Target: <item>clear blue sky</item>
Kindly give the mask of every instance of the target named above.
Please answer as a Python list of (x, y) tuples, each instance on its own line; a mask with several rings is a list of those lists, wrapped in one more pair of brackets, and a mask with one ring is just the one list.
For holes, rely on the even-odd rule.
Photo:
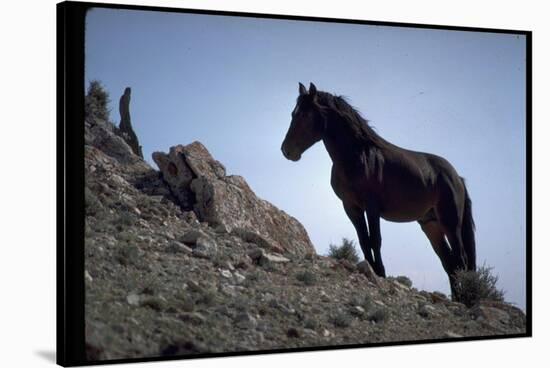
[[(154, 166), (150, 155), (155, 151), (167, 151), (170, 146), (199, 140), (226, 166), (228, 173), (242, 175), (257, 194), (299, 219), (306, 228), (318, 252), (326, 253), (329, 243), (338, 243), (343, 236), (356, 240), (356, 235), (329, 183), (331, 162), (322, 144), (315, 145), (296, 163), (285, 160), (280, 149), (298, 93), (298, 83), (314, 82), (319, 89), (346, 96), (385, 139), (406, 148), (434, 153), (447, 158), (466, 180), (473, 201), (474, 217), (477, 225), (478, 263), (493, 266), (508, 300), (525, 308), (525, 234), (526, 230), (525, 181), (525, 37), (514, 35), (261, 19), (119, 10), (94, 9), (88, 14), (86, 38), (86, 80), (100, 79), (111, 94), (112, 120), (119, 123), (118, 99), (127, 85), (132, 87), (131, 116), (146, 159)], [(408, 275), (417, 287), (449, 293), (447, 277), (429, 243), (416, 223), (396, 224), (382, 221), (382, 255), (389, 275)]]

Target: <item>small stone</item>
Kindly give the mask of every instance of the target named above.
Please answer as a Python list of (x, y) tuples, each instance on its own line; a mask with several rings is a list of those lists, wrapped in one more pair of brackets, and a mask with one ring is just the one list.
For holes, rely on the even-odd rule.
[(139, 295), (135, 294), (136, 293), (132, 293), (127, 296), (127, 300), (128, 304), (132, 305), (133, 306), (138, 306), (140, 301), (140, 299)]
[(227, 296), (232, 297), (236, 297), (237, 293), (236, 289), (235, 291), (235, 286), (227, 284), (222, 284), (220, 288), (220, 291)]
[(287, 336), (290, 338), (299, 338), (300, 336), (300, 332), (295, 328), (289, 328), (287, 331)]
[(201, 291), (203, 288), (196, 282), (192, 280), (188, 280), (187, 283), (188, 288), (192, 291), (194, 292)]
[(470, 313), (474, 319), (481, 320), (485, 320), (489, 324), (494, 327), (501, 327), (509, 323), (510, 319), (510, 315), (506, 312), (504, 310), (492, 307), (484, 306), (478, 306), (473, 308)]
[(150, 296), (145, 298), (141, 301), (141, 305), (144, 306), (148, 307), (156, 311), (160, 311), (164, 309), (165, 309), (166, 304), (166, 300), (164, 298), (152, 296)]
[(221, 271), (220, 269), (220, 274), (225, 278), (232, 278), (232, 275), (230, 271), (228, 270), (222, 269)]
[(244, 329), (252, 329), (256, 327), (257, 326), (257, 322), (255, 318), (248, 313), (241, 313), (236, 316), (235, 320), (235, 324), (237, 328)]
[(206, 322), (206, 318), (201, 314), (197, 312), (192, 312), (194, 313), (182, 313), (178, 315), (179, 319), (185, 322), (189, 322), (195, 324), (201, 324), (205, 322)]
[(352, 314), (359, 316), (363, 315), (365, 313), (365, 309), (363, 307), (359, 306), (354, 306), (351, 310)]
[(323, 331), (323, 335), (324, 337), (328, 337), (332, 334), (331, 333), (329, 330), (325, 329)]
[(248, 256), (254, 261), (258, 262), (259, 264), (260, 259), (263, 257), (264, 253), (264, 251), (260, 248), (256, 248), (248, 252)]
[(195, 245), (200, 237), (204, 237), (207, 235), (202, 232), (203, 231), (197, 230), (192, 230), (190, 231), (185, 233), (180, 239), (180, 241), (186, 244), (193, 245)]
[(193, 248), (193, 255), (197, 257), (204, 258), (211, 258), (217, 251), (217, 245), (214, 240), (207, 236), (201, 236), (196, 239), (195, 248)]
[(370, 264), (365, 260), (358, 263), (357, 263), (356, 267), (358, 271), (366, 276), (368, 280), (377, 286), (380, 286), (381, 284), (378, 277), (370, 265)]
[(236, 271), (233, 275), (237, 284), (240, 284), (246, 280), (246, 277), (243, 275), (237, 272)]
[(419, 308), (418, 313), (421, 316), (425, 318), (429, 318), (433, 316), (434, 315), (436, 311), (435, 307), (432, 306), (428, 304), (424, 304)]
[(92, 276), (91, 276), (87, 270), (85, 270), (84, 275), (85, 275), (85, 279), (90, 282), (94, 281), (93, 280)]
[(290, 262), (290, 260), (288, 258), (273, 254), (268, 253), (264, 254), (264, 256), (269, 262), (278, 263), (283, 263)]
[(192, 249), (184, 244), (177, 241), (171, 241), (167, 247), (166, 248), (167, 251), (171, 253), (181, 253), (190, 254), (192, 253)]
[(331, 301), (331, 299), (324, 290), (321, 290), (319, 294), (319, 295), (321, 299), (321, 301), (327, 302)]
[(214, 231), (219, 234), (226, 234), (230, 232), (228, 226), (222, 223), (221, 223), (219, 224), (218, 224), (214, 227)]
[(195, 212), (191, 211), (186, 211), (182, 213), (182, 217), (186, 223), (194, 225), (199, 224), (199, 222)]
[(352, 272), (356, 270), (356, 265), (350, 261), (346, 259), (342, 259), (338, 261), (347, 271)]
[(247, 254), (252, 260), (261, 265), (272, 262), (273, 263), (284, 263), (291, 261), (287, 258), (282, 256), (269, 253), (265, 252), (262, 248), (255, 248)]
[(252, 243), (263, 249), (277, 253), (281, 253), (285, 250), (281, 246), (272, 240), (267, 237), (263, 236), (257, 232), (245, 228), (241, 228), (237, 227), (237, 228), (232, 229), (231, 233), (234, 235), (239, 237), (246, 242)]
[(459, 334), (455, 333), (451, 331), (447, 331), (444, 335), (444, 337), (449, 338), (462, 338), (463, 336)]

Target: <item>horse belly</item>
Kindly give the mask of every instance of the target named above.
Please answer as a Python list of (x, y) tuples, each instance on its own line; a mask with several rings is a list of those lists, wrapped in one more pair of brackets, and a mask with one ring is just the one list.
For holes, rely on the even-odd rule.
[(421, 196), (411, 200), (407, 200), (399, 201), (399, 203), (391, 202), (393, 203), (385, 203), (382, 207), (381, 214), (380, 212), (381, 217), (388, 221), (395, 222), (407, 222), (416, 221), (424, 216), (433, 206), (433, 202), (428, 198), (423, 198)]
[(398, 211), (393, 212), (391, 211), (386, 211), (381, 213), (381, 217), (386, 220), (392, 222), (410, 222), (419, 220), (421, 218), (428, 212), (430, 208), (428, 208), (424, 211), (412, 211), (408, 212)]

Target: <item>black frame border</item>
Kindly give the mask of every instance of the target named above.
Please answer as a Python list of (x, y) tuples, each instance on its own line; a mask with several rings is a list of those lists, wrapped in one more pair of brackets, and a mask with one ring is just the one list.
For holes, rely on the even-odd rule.
[[(56, 221), (57, 246), (56, 261), (56, 324), (57, 364), (64, 366), (93, 365), (224, 357), (250, 355), (376, 347), (485, 340), (495, 340), (524, 337), (532, 337), (532, 31), (394, 22), (241, 12), (132, 5), (66, 1), (56, 5), (57, 41), (57, 82), (56, 101), (57, 125), (56, 136), (57, 140), (56, 175), (57, 180)], [(133, 358), (96, 361), (88, 361), (85, 354), (84, 273), (84, 124), (75, 124), (70, 122), (83, 122), (85, 86), (84, 73), (85, 19), (87, 11), (92, 8), (118, 9), (195, 14), (335, 23), (387, 26), (396, 27), (525, 35), (526, 39), (526, 214), (526, 334), (480, 336), (446, 339), (432, 339), (369, 344), (355, 344), (331, 346), (199, 354), (183, 356)]]

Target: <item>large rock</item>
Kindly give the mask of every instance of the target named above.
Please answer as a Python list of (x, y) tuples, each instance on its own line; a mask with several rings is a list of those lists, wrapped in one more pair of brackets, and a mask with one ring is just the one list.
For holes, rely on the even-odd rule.
[(314, 248), (303, 226), (295, 219), (268, 202), (257, 197), (242, 176), (227, 176), (223, 165), (212, 157), (206, 148), (199, 141), (186, 146), (179, 145), (171, 148), (168, 153), (157, 152), (153, 153), (153, 159), (157, 164), (173, 194), (184, 208), (192, 208), (197, 215), (200, 221), (207, 222), (213, 226), (220, 226), (238, 236), (246, 234), (245, 242), (255, 238), (258, 246), (268, 248), (273, 251), (286, 252), (297, 255), (315, 254)]

